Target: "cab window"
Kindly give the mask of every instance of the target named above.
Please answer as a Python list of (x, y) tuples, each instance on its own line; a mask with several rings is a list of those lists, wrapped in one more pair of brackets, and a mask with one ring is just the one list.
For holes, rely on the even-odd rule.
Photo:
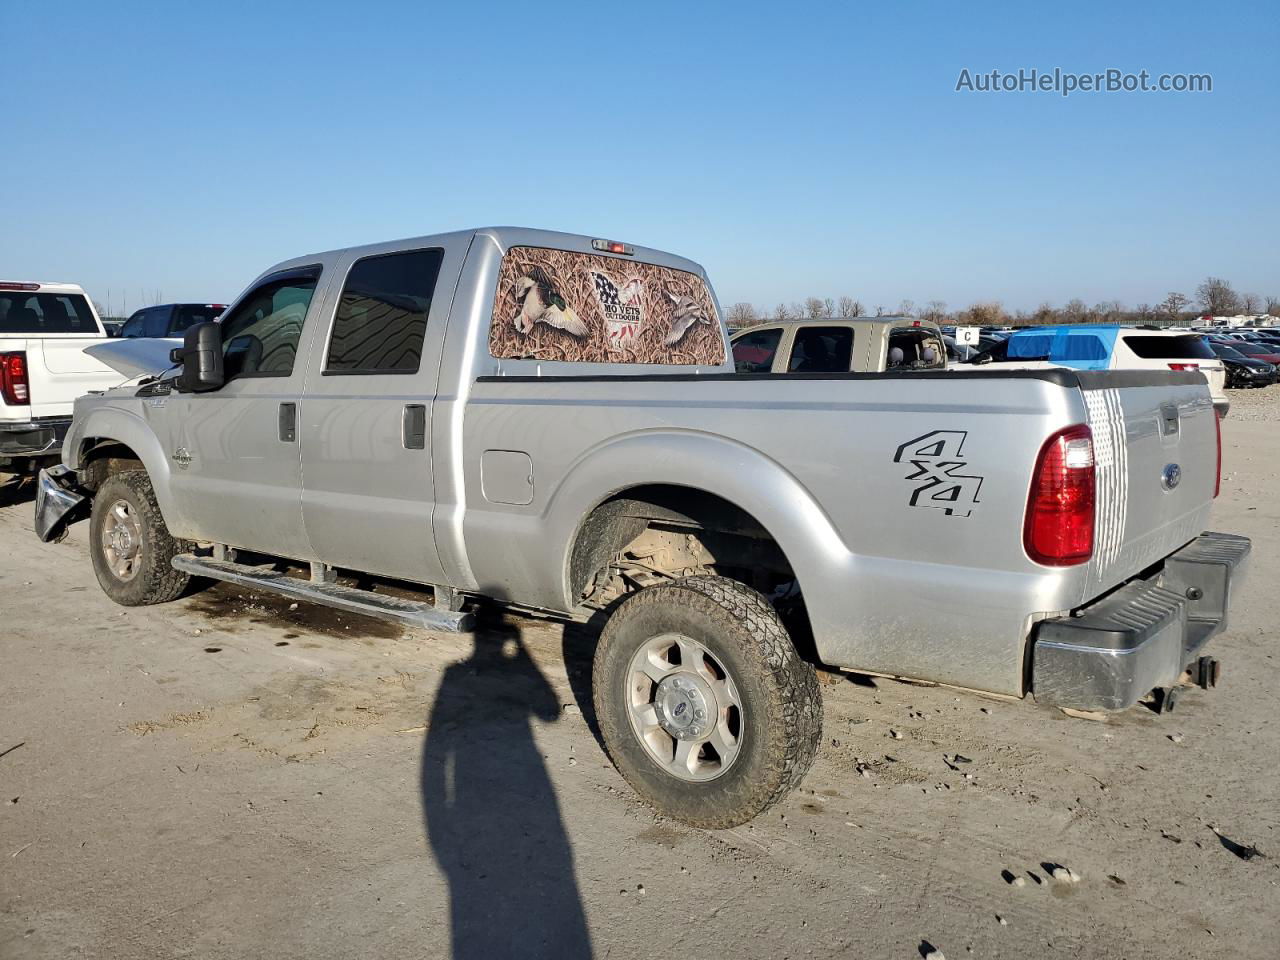
[(429, 311), (444, 252), (437, 248), (361, 258), (350, 270), (336, 312), (329, 344), (325, 374), (412, 374), (419, 370)]
[(886, 357), (886, 370), (915, 370), (941, 368), (945, 366), (945, 348), (933, 329), (917, 327), (904, 327), (891, 330), (888, 337)]
[(239, 377), (285, 377), (292, 373), (304, 321), (320, 275), (320, 267), (285, 272), (269, 278), (244, 298), (221, 323), (226, 381)]
[(782, 330), (775, 329), (746, 334), (734, 341), (732, 349), (735, 371), (739, 373), (769, 373), (782, 335)]
[(788, 368), (788, 372), (849, 372), (851, 365), (854, 335), (852, 329), (847, 327), (805, 327), (796, 330)]
[(121, 337), (126, 338), (134, 338), (143, 336), (143, 325), (146, 313), (146, 310), (136, 312), (126, 321), (121, 330)]
[(166, 307), (153, 307), (145, 311), (143, 323), (143, 331), (141, 336), (149, 338), (162, 338), (168, 335), (167, 324), (170, 308)]

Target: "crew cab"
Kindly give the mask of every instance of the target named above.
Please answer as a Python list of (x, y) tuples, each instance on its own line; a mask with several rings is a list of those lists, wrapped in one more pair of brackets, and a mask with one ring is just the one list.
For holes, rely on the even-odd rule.
[[(717, 304), (700, 265), (675, 255), (611, 240), (503, 226), (305, 255), (270, 267), (216, 322), (192, 326), (164, 374), (79, 400), (60, 466), (40, 474), (35, 529), (44, 540), (87, 513), (93, 568), (106, 595), (125, 606), (172, 601), (206, 577), (443, 630), (468, 630), (474, 605), (488, 600), (602, 625), (593, 670), (595, 712), (608, 753), (634, 790), (667, 815), (707, 828), (742, 824), (785, 795), (807, 772), (822, 738), (821, 695), (811, 660), (865, 673), (921, 679), (1080, 709), (1124, 709), (1155, 690), (1166, 707), (1187, 673), (1206, 687), (1217, 673), (1203, 646), (1222, 626), (1250, 541), (1205, 530), (1218, 479), (1219, 425), (1204, 378), (1195, 372), (1026, 370), (753, 373), (736, 373)], [(430, 603), (366, 587), (379, 577), (419, 584)]]
[(906, 316), (774, 322), (756, 325), (732, 335), (731, 346), (735, 369), (738, 373), (810, 373), (930, 370), (946, 367), (947, 350), (941, 330), (936, 324)]
[(88, 391), (116, 386), (123, 379), (114, 369), (84, 353), (85, 347), (108, 339), (95, 310), (80, 286), (74, 284), (0, 281), (0, 473), (25, 473), (58, 460), (62, 439), (69, 427), (75, 398)]

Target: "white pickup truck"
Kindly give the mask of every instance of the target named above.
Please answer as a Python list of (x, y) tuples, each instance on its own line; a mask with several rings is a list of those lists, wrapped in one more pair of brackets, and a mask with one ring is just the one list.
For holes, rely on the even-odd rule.
[(0, 282), (0, 473), (28, 473), (59, 458), (62, 441), (71, 422), (74, 399), (90, 391), (108, 389), (121, 383), (122, 375), (84, 352), (86, 347), (108, 339), (94, 307), (79, 285), (60, 283)]

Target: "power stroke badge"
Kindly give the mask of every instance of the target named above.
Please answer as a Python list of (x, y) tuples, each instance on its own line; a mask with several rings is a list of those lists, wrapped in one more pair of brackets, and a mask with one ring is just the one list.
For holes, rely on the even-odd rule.
[(936, 430), (899, 445), (893, 459), (894, 463), (909, 463), (915, 469), (904, 478), (916, 484), (909, 499), (910, 506), (942, 509), (947, 516), (969, 517), (975, 504), (980, 503), (978, 496), (984, 477), (960, 473), (968, 464), (961, 456), (968, 431)]

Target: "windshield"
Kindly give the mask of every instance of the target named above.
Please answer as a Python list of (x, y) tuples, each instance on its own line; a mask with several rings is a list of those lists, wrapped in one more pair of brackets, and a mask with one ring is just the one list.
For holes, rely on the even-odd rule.
[(99, 330), (87, 301), (83, 295), (69, 294), (14, 292), (0, 292), (0, 333), (35, 334), (98, 334)]
[(1213, 344), (1211, 348), (1217, 357), (1239, 360), (1245, 359), (1243, 355), (1231, 347), (1220, 344)]
[(1270, 355), (1276, 352), (1253, 344), (1240, 341), (1232, 344), (1231, 348), (1242, 354), (1249, 356), (1263, 356)]

